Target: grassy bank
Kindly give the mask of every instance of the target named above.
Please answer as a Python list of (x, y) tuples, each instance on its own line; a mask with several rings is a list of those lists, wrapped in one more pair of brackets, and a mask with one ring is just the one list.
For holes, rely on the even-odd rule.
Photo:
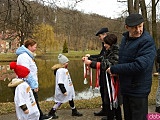
[[(97, 54), (100, 52), (98, 50), (94, 51), (93, 50), (91, 51), (84, 51), (86, 52), (80, 51), (69, 51), (69, 53), (62, 53), (63, 54), (67, 56), (69, 58), (74, 58), (72, 59), (78, 58), (78, 59), (85, 55), (86, 54)], [(15, 53), (0, 53), (0, 59), (1, 57), (0, 61), (3, 62), (9, 62), (15, 60), (16, 60), (17, 57)], [(61, 53), (61, 51), (54, 51), (56, 52), (41, 54), (43, 53), (37, 53), (37, 57), (35, 58), (42, 58), (47, 59), (53, 57), (57, 57), (59, 53)]]
[(12, 53), (0, 53), (0, 59), (1, 57), (0, 62), (9, 62), (15, 60), (16, 60), (17, 57), (16, 54)]
[[(91, 108), (95, 108), (100, 107), (101, 100), (100, 97), (96, 97), (98, 98), (95, 98), (87, 100), (76, 100), (74, 101), (76, 106), (78, 109), (87, 108), (87, 109)], [(16, 112), (15, 111), (14, 103), (12, 102), (8, 102), (6, 103), (0, 103), (0, 115), (5, 114), (12, 113)], [(54, 102), (52, 101), (41, 101), (40, 104), (42, 111), (47, 112), (49, 111), (54, 104)], [(62, 106), (58, 109), (66, 109), (70, 108), (69, 103), (68, 105), (68, 101), (67, 103), (60, 105)]]

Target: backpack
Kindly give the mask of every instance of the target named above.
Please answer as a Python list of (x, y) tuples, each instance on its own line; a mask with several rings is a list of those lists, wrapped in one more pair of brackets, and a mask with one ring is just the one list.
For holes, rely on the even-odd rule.
[(156, 55), (157, 59), (156, 57), (157, 63), (160, 63), (160, 48), (158, 49), (157, 50), (157, 57)]

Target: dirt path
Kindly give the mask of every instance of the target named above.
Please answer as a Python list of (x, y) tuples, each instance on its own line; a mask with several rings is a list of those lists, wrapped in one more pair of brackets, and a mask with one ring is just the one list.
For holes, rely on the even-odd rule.
[[(82, 117), (72, 117), (71, 114), (71, 110), (67, 109), (62, 109), (57, 111), (57, 115), (60, 117), (56, 120), (99, 120), (103, 117), (98, 117), (93, 115), (93, 113), (99, 111), (100, 109), (101, 108), (98, 108), (94, 109), (79, 109), (78, 111), (84, 114), (83, 115)], [(16, 118), (16, 114), (14, 113), (15, 114), (0, 115), (0, 120), (17, 120)], [(154, 113), (155, 107), (155, 105), (151, 105), (153, 106), (149, 106), (149, 113)]]
[[(58, 120), (93, 120), (94, 117), (94, 120), (100, 120), (101, 117), (96, 117), (92, 114), (96, 111), (98, 111), (101, 109), (96, 108), (98, 109), (79, 109), (78, 111), (84, 115), (81, 117), (75, 117), (71, 116), (71, 110), (67, 109), (62, 109), (57, 111), (57, 115), (59, 116)], [(0, 120), (18, 120), (16, 118), (16, 114), (8, 114), (6, 115), (2, 115), (0, 116)]]

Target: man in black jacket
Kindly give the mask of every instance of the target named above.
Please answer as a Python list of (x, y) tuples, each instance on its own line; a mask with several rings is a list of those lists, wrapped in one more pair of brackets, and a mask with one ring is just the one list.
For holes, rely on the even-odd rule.
[[(107, 27), (103, 27), (105, 28), (101, 28), (96, 34), (96, 36), (98, 36), (100, 41), (102, 42), (102, 48), (99, 54), (97, 55), (92, 55), (86, 54), (86, 56), (95, 61), (98, 61), (98, 57), (99, 59), (101, 55), (102, 57), (105, 53), (106, 55), (106, 49), (104, 45), (104, 40), (103, 42), (104, 37), (106, 37), (109, 31)], [(107, 111), (106, 108), (107, 110), (106, 105), (104, 99), (104, 88), (101, 87), (101, 85), (102, 87), (104, 83), (102, 79), (101, 81), (101, 77), (99, 82), (100, 82), (100, 91), (102, 102), (102, 110), (99, 112), (94, 112), (94, 115), (97, 116), (106, 116), (107, 112), (106, 114)]]

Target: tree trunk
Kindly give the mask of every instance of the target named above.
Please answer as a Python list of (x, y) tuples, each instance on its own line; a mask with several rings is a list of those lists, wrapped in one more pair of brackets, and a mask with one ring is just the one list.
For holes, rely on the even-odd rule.
[(145, 22), (144, 26), (148, 32), (150, 32), (149, 29), (149, 22), (147, 18), (147, 11), (146, 7), (145, 0), (140, 0), (140, 5), (142, 14), (144, 18), (144, 22), (145, 20), (144, 24)]
[(135, 13), (139, 13), (139, 1), (141, 0), (135, 0), (134, 3), (134, 11)]
[[(157, 30), (156, 17), (156, 7), (155, 0), (152, 0), (152, 35), (156, 45), (156, 48), (158, 48), (158, 44), (157, 35)], [(156, 70), (157, 72), (158, 68), (158, 64), (156, 60), (155, 61), (155, 67), (154, 67)], [(155, 70), (154, 69), (154, 71), (155, 71)]]
[(157, 30), (156, 17), (156, 9), (155, 0), (152, 0), (152, 35), (155, 41), (156, 45), (157, 48), (158, 46), (157, 34)]
[[(129, 14), (134, 13), (139, 13), (139, 4), (140, 0), (133, 0), (135, 1), (131, 0), (128, 0), (128, 12)], [(134, 3), (134, 4), (133, 5), (133, 3)]]
[(128, 5), (128, 12), (129, 14), (134, 13), (133, 0), (127, 0), (128, 2), (127, 1)]

